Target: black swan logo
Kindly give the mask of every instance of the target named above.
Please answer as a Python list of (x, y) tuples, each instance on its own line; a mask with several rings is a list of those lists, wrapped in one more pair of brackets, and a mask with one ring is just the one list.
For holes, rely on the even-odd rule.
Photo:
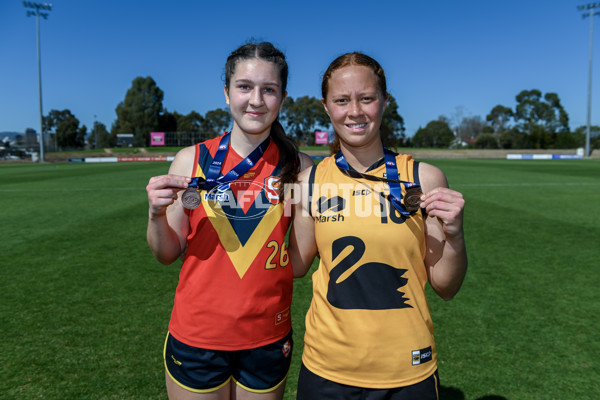
[(344, 279), (338, 282), (341, 275), (359, 262), (364, 253), (366, 248), (364, 243), (359, 237), (347, 236), (335, 240), (332, 245), (332, 261), (336, 259), (345, 248), (352, 246), (352, 252), (331, 269), (328, 288), (327, 299), (333, 306), (342, 309), (367, 309), (374, 310), (412, 308), (412, 306), (406, 303), (409, 299), (398, 289), (406, 285), (408, 279), (401, 276), (408, 270), (395, 268), (387, 264), (376, 262), (371, 262), (360, 265), (356, 270)]

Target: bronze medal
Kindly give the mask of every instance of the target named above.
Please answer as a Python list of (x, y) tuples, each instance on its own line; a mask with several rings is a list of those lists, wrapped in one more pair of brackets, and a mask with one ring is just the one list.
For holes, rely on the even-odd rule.
[(197, 189), (193, 188), (188, 188), (183, 192), (181, 199), (183, 206), (188, 209), (195, 209), (200, 205), (201, 201), (201, 196)]
[(420, 209), (421, 200), (420, 198), (423, 193), (422, 193), (421, 189), (417, 187), (408, 188), (404, 196), (404, 205), (407, 211), (411, 212), (415, 212)]

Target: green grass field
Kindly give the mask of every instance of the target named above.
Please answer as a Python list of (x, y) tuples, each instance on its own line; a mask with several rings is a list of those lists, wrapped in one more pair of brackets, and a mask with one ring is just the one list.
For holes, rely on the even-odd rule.
[[(154, 260), (145, 241), (147, 206), (145, 187), (150, 176), (165, 173), (169, 163), (89, 164), (0, 164), (0, 264), (0, 369), (0, 399), (165, 399), (162, 350), (178, 275), (178, 265), (164, 266)], [(438, 346), (443, 399), (600, 399), (599, 290), (600, 278), (600, 162), (592, 160), (524, 161), (492, 160), (428, 160), (445, 171), (452, 186), (466, 197), (465, 226), (470, 265), (463, 289), (453, 301), (444, 302), (429, 292)], [(305, 313), (309, 305), (311, 285), (309, 276), (295, 282), (293, 312), (296, 347), (285, 398), (293, 400), (301, 352)]]

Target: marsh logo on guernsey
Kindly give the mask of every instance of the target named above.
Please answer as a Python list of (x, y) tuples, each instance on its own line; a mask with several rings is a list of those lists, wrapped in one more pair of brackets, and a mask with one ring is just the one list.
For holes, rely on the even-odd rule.
[(430, 345), (429, 347), (419, 350), (412, 351), (412, 365), (419, 365), (427, 362), (432, 361), (432, 349)]

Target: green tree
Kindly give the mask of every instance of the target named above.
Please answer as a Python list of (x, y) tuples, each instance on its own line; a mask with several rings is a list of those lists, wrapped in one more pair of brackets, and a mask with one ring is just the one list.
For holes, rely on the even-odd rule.
[(300, 141), (309, 144), (314, 143), (314, 131), (319, 127), (329, 127), (330, 121), (320, 100), (316, 98), (307, 96), (299, 97), (295, 100), (289, 95), (285, 100), (280, 115), (280, 119), (285, 125), (288, 134), (292, 134)]
[[(600, 149), (600, 126), (596, 125), (590, 125), (590, 149)], [(577, 145), (576, 147), (585, 147), (585, 144), (587, 132), (587, 126), (584, 125), (579, 127), (573, 132)]]
[(79, 127), (80, 121), (67, 109), (63, 110), (51, 110), (46, 117), (43, 117), (42, 121), (45, 132), (55, 131), (57, 140), (57, 145), (63, 148), (83, 148), (85, 145), (85, 138), (87, 130), (85, 125)]
[(164, 96), (163, 92), (151, 77), (138, 77), (133, 80), (131, 88), (127, 92), (124, 101), (119, 104), (116, 109), (117, 119), (113, 125), (112, 130), (112, 134), (121, 133), (133, 133), (135, 138), (135, 146), (147, 146), (150, 142), (150, 132), (157, 131), (160, 125), (160, 118), (163, 111), (162, 101)]
[(490, 124), (493, 129), (494, 133), (498, 134), (498, 135), (508, 130), (510, 121), (514, 118), (514, 112), (510, 108), (500, 105), (496, 105), (490, 112), (486, 117), (486, 121)]
[(206, 123), (204, 117), (196, 111), (191, 111), (189, 114), (185, 115), (180, 114), (176, 112), (173, 113), (176, 119), (177, 132), (202, 132)]
[(522, 90), (516, 97), (517, 104), (515, 110), (515, 119), (529, 132), (532, 126), (539, 123), (546, 111), (546, 105), (542, 103), (541, 99), (542, 95), (541, 91), (535, 89), (530, 90)]
[(177, 117), (175, 112), (171, 113), (165, 109), (163, 113), (159, 115), (159, 120), (158, 127), (156, 131), (161, 132), (173, 132), (177, 130)]
[(221, 135), (225, 131), (231, 127), (232, 119), (230, 114), (227, 110), (220, 108), (206, 112), (204, 119), (204, 124), (203, 129), (208, 133), (216, 135)]
[(506, 149), (523, 149), (531, 147), (528, 135), (515, 127), (507, 131), (502, 132), (500, 135), (499, 141), (501, 148)]
[(480, 133), (476, 138), (475, 144), (475, 148), (482, 149), (497, 149), (500, 147), (498, 137), (492, 133)]
[(585, 146), (585, 134), (580, 134), (576, 132), (566, 132), (560, 134), (556, 136), (554, 143), (553, 148), (558, 149), (572, 149)]
[(569, 118), (567, 113), (564, 109), (557, 94), (555, 93), (545, 93), (544, 99), (548, 106), (543, 119), (547, 130), (552, 134), (559, 133), (565, 133), (569, 132)]
[(514, 117), (520, 129), (529, 135), (529, 141), (532, 147), (539, 148), (552, 148), (558, 134), (569, 132), (568, 122), (569, 120), (568, 115), (562, 106), (559, 98), (556, 93), (547, 93), (542, 97), (542, 92), (536, 89), (524, 90), (516, 96), (517, 104), (515, 110)]
[(79, 120), (73, 116), (72, 118), (69, 118), (59, 124), (56, 130), (58, 147), (59, 146), (66, 148), (83, 148), (85, 145), (85, 138), (87, 131), (86, 125), (79, 127)]
[(187, 142), (186, 141), (189, 133), (200, 133), (207, 132), (206, 121), (202, 115), (195, 111), (191, 111), (188, 115), (183, 115), (173, 111), (172, 115), (175, 120), (175, 124), (176, 128), (171, 131), (175, 131), (175, 137), (170, 136), (174, 142), (178, 147)]
[(386, 108), (383, 114), (381, 128), (380, 128), (382, 140), (385, 146), (394, 147), (405, 146), (407, 141), (406, 139), (404, 122), (403, 118), (398, 111), (398, 105), (395, 99), (392, 95), (389, 95)]
[(454, 139), (454, 135), (447, 121), (443, 120), (435, 120), (428, 123), (425, 128), (419, 128), (413, 137), (412, 142), (415, 147), (424, 147), (445, 148), (449, 147)]
[(95, 121), (91, 134), (88, 139), (90, 146), (94, 148), (106, 148), (113, 147), (114, 143), (111, 142), (111, 136), (106, 127), (102, 122)]
[(59, 110), (51, 109), (48, 114), (42, 118), (42, 123), (44, 132), (51, 132), (55, 130), (59, 123), (73, 115), (68, 109), (63, 110)]

